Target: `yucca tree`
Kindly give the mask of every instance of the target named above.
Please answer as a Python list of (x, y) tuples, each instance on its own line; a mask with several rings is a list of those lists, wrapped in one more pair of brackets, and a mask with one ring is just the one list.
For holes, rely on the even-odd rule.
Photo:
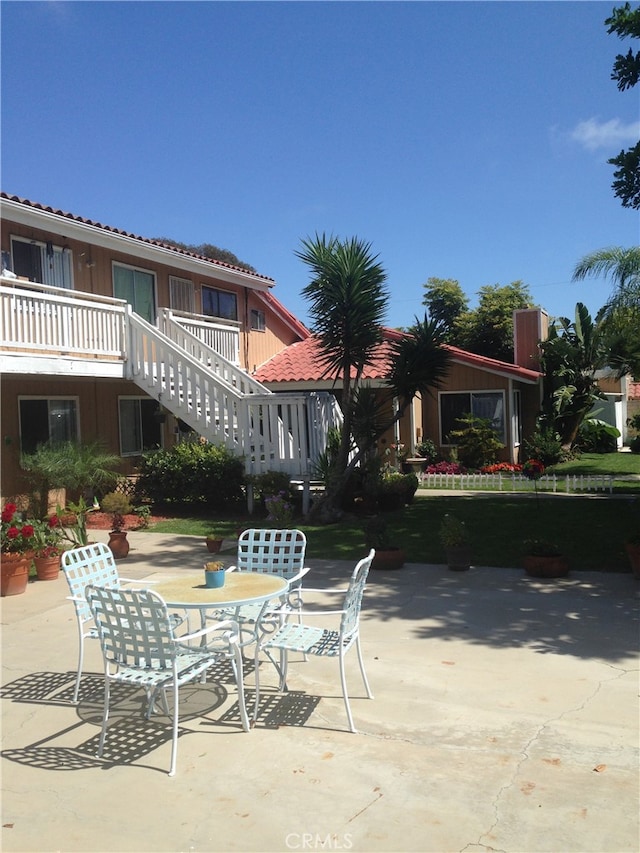
[(356, 237), (346, 240), (323, 234), (312, 239), (302, 241), (302, 249), (295, 253), (311, 270), (312, 278), (303, 290), (303, 295), (311, 301), (310, 314), (313, 330), (319, 340), (321, 357), (325, 375), (341, 385), (341, 403), (344, 420), (336, 467), (340, 471), (346, 470), (350, 449), (354, 390), (360, 381), (365, 367), (382, 338), (381, 327), (389, 294), (385, 286), (386, 274), (370, 244)]

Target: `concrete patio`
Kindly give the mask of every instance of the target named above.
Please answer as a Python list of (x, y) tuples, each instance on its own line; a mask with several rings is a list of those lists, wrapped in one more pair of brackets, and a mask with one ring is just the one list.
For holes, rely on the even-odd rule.
[[(141, 694), (122, 693), (114, 710), (103, 759), (95, 757), (101, 714), (102, 666), (98, 643), (88, 641), (80, 705), (70, 705), (77, 651), (76, 623), (64, 580), (31, 583), (25, 595), (2, 599), (2, 850), (7, 851), (347, 851), (496, 851), (621, 853), (640, 850), (638, 762), (638, 582), (629, 574), (575, 573), (560, 581), (535, 581), (518, 569), (473, 568), (468, 573), (451, 573), (445, 566), (409, 564), (397, 572), (372, 572), (365, 596), (361, 638), (374, 700), (365, 699), (353, 651), (348, 670), (357, 735), (348, 732), (335, 661), (311, 659), (290, 664), (289, 694), (277, 694), (273, 670), (263, 664), (265, 691), (257, 726), (248, 734), (240, 730), (234, 681), (222, 670), (221, 681), (186, 689), (182, 696), (177, 776), (168, 778), (171, 732), (165, 717), (143, 721)], [(131, 554), (119, 563), (121, 575), (138, 579), (182, 568), (200, 569), (207, 556), (201, 538), (130, 532)], [(312, 560), (307, 586), (326, 587), (343, 583), (354, 564)], [(245, 673), (249, 699), (254, 695), (252, 666)]]

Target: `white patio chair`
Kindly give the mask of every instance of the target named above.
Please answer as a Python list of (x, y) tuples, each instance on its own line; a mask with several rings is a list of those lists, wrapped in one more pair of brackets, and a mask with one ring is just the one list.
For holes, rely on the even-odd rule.
[[(244, 625), (254, 626), (258, 621), (265, 610), (275, 613), (286, 604), (287, 612), (299, 612), (302, 606), (302, 580), (310, 569), (304, 566), (306, 548), (306, 537), (302, 531), (295, 529), (246, 529), (240, 536), (238, 540), (236, 563), (227, 568), (227, 572), (255, 572), (281, 576), (290, 583), (285, 602), (277, 604), (248, 604), (239, 608), (217, 611), (214, 617), (218, 618), (222, 616), (235, 619), (239, 622), (242, 634)], [(242, 643), (246, 645), (255, 640), (255, 630), (244, 631), (250, 638)]]
[[(350, 648), (355, 644), (361, 673), (368, 698), (373, 698), (367, 679), (360, 645), (359, 622), (362, 599), (368, 573), (375, 553), (373, 548), (367, 557), (358, 562), (352, 574), (347, 590), (317, 590), (307, 589), (306, 593), (320, 592), (324, 593), (333, 592), (344, 593), (342, 608), (338, 610), (314, 611), (301, 611), (302, 622), (289, 621), (282, 623), (272, 635), (264, 637), (256, 646), (255, 657), (256, 689), (254, 712), (254, 723), (258, 715), (260, 687), (259, 682), (259, 655), (262, 650), (276, 663), (269, 653), (273, 650), (280, 650), (280, 666), (276, 665), (280, 675), (279, 691), (287, 691), (288, 652), (302, 652), (308, 655), (338, 657), (342, 690), (350, 731), (356, 732), (350, 708), (345, 675), (345, 657)], [(308, 617), (340, 615), (339, 627), (331, 629), (308, 624)]]
[(79, 635), (79, 651), (77, 673), (72, 702), (77, 703), (80, 683), (82, 674), (84, 653), (84, 642), (86, 638), (97, 639), (98, 635), (91, 611), (85, 597), (85, 589), (90, 584), (116, 588), (122, 583), (132, 582), (120, 576), (111, 550), (103, 542), (72, 549), (63, 553), (61, 565), (71, 593), (68, 598), (74, 603)]
[[(113, 554), (107, 545), (100, 542), (68, 550), (62, 554), (61, 567), (67, 581), (70, 593), (69, 599), (73, 602), (77, 621), (79, 640), (79, 650), (77, 672), (72, 702), (77, 705), (83, 665), (85, 639), (97, 639), (98, 635), (91, 612), (85, 597), (85, 589), (90, 584), (114, 588), (119, 588), (122, 583), (132, 583), (136, 581), (120, 576)], [(171, 617), (175, 628), (184, 620), (175, 614)], [(145, 586), (150, 583), (145, 580)]]
[[(237, 623), (231, 620), (216, 623), (193, 633), (176, 637), (166, 603), (158, 594), (148, 589), (116, 589), (90, 585), (86, 589), (86, 596), (98, 633), (103, 654), (105, 679), (103, 719), (97, 756), (102, 757), (109, 715), (110, 685), (112, 681), (140, 686), (147, 695), (147, 719), (152, 714), (156, 696), (161, 693), (165, 709), (172, 718), (172, 748), (169, 775), (174, 776), (176, 767), (179, 713), (179, 687), (184, 684), (205, 676), (207, 670), (218, 664), (221, 658), (230, 658), (235, 676), (242, 726), (247, 733), (250, 728), (245, 706), (242, 661), (238, 640), (239, 632)], [(173, 709), (170, 713), (166, 697), (166, 688), (173, 688)], [(188, 645), (192, 640), (207, 641), (207, 645)], [(217, 636), (213, 643), (210, 635), (215, 632)]]

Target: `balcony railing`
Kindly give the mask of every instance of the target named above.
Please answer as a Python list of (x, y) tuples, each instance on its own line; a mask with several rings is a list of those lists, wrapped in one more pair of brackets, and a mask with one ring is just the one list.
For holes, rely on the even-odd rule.
[(2, 277), (0, 281), (0, 346), (6, 350), (51, 353), (63, 355), (100, 356), (107, 358), (124, 358), (126, 349), (125, 327), (126, 301), (98, 296)]

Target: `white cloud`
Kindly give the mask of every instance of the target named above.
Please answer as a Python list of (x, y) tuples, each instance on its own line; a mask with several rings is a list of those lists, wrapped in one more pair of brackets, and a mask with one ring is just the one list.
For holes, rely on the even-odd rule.
[(600, 148), (609, 149), (615, 146), (637, 141), (640, 136), (640, 121), (624, 124), (618, 118), (603, 122), (593, 117), (585, 121), (579, 122), (570, 134), (570, 138), (590, 151)]

